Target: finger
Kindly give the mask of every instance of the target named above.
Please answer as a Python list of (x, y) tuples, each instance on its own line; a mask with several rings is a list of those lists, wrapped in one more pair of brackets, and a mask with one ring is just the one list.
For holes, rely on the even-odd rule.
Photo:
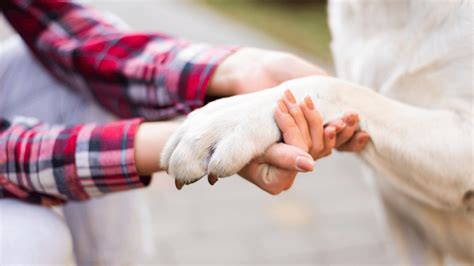
[(327, 126), (324, 130), (324, 149), (317, 155), (317, 159), (330, 155), (335, 145), (336, 141), (336, 128), (333, 126)]
[(276, 171), (276, 173), (266, 175), (263, 179), (260, 175), (245, 175), (247, 174), (244, 172), (238, 174), (245, 178), (245, 179), (254, 184), (263, 190), (273, 195), (277, 195), (287, 188), (291, 187), (291, 185), (296, 176), (296, 172), (282, 169), (278, 169), (272, 166), (268, 166), (267, 170), (263, 171)]
[(214, 185), (218, 180), (218, 179), (217, 175), (211, 173), (209, 174), (208, 175), (208, 181), (210, 185)]
[(285, 191), (291, 188), (294, 183), (296, 176), (296, 172), (295, 174), (288, 178), (288, 182), (287, 183), (284, 187), (283, 190), (285, 190)]
[(346, 126), (345, 122), (341, 119), (340, 119), (329, 122), (325, 126), (325, 127), (332, 126), (334, 126), (336, 134), (340, 133)]
[(317, 109), (316, 109), (312, 100), (308, 95), (304, 99), (304, 104), (301, 104), (301, 108), (308, 124), (309, 129), (311, 138), (312, 145), (309, 152), (312, 157), (316, 158), (319, 153), (324, 149), (324, 140), (323, 135), (324, 129), (323, 124), (323, 120), (320, 114)]
[(348, 114), (344, 115), (343, 120), (344, 121), (346, 125), (342, 131), (337, 134), (336, 141), (336, 145), (334, 146), (338, 147), (350, 140), (354, 134), (354, 133), (357, 129), (358, 125), (358, 117), (357, 113), (346, 113)]
[(310, 155), (304, 151), (294, 146), (288, 144), (282, 143), (276, 143), (271, 146), (265, 153), (262, 158), (262, 162), (272, 165), (275, 167), (280, 168), (286, 170), (302, 172), (308, 172), (313, 170), (314, 166), (314, 161)]
[(308, 151), (311, 146), (311, 139), (309, 130), (307, 122), (301, 109), (299, 105), (298, 105), (294, 96), (290, 90), (286, 90), (284, 93), (283, 101), (288, 109), (290, 114), (293, 118), (301, 133), (302, 138), (303, 137), (307, 147), (308, 147)]
[(369, 134), (365, 132), (359, 131), (360, 132), (356, 132), (356, 133), (349, 141), (337, 148), (337, 150), (341, 151), (358, 152), (364, 149), (370, 138)]
[(278, 107), (275, 111), (275, 119), (278, 126), (282, 132), (284, 142), (291, 145), (298, 147), (303, 150), (307, 150), (307, 146), (295, 121), (289, 113), (288, 109), (283, 101), (281, 100), (277, 101)]

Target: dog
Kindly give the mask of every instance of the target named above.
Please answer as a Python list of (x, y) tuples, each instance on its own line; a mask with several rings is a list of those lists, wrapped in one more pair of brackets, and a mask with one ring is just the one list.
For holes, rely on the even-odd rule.
[(191, 113), (180, 128), (167, 143), (161, 157), (162, 167), (177, 179), (190, 183), (210, 173), (223, 177), (235, 174), (253, 158), (261, 154), (271, 145), (280, 140), (281, 134), (273, 118), (273, 111), (284, 90), (289, 88), (300, 102), (307, 95), (311, 96), (326, 122), (347, 111), (359, 112), (361, 129), (370, 133), (371, 141), (359, 155), (369, 168), (379, 193), (390, 228), (406, 264), (442, 265), (447, 257), (469, 263), (474, 263), (474, 246), (473, 105), (473, 2), (460, 0), (441, 2), (407, 0), (393, 1), (368, 1), (334, 1), (329, 4), (329, 22), (333, 39), (331, 45), (338, 78), (315, 76), (292, 80), (260, 92), (221, 99)]

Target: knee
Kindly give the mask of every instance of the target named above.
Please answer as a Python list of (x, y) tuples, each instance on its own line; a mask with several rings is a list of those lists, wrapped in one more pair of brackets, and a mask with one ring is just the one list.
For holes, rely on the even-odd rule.
[(69, 230), (64, 221), (60, 216), (50, 209), (44, 207), (32, 205), (12, 200), (1, 200), (0, 205), (0, 264), (28, 264), (32, 263), (45, 264), (70, 264), (73, 260), (73, 252), (71, 236)]

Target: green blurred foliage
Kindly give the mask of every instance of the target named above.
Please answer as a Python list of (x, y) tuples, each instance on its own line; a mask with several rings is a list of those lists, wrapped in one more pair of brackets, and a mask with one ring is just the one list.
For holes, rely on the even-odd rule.
[(314, 0), (197, 0), (207, 6), (224, 13), (233, 18), (243, 22), (254, 28), (260, 29), (279, 40), (313, 55), (317, 58), (326, 62), (330, 62), (331, 56), (329, 47), (330, 35), (327, 23), (327, 5), (326, 1)]

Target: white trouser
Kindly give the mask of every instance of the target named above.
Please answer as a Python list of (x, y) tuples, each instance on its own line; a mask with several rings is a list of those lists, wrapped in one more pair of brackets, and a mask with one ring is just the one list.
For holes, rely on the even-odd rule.
[[(143, 190), (111, 194), (104, 197), (83, 202), (71, 202), (63, 207), (64, 218), (49, 208), (28, 204), (14, 200), (0, 200), (0, 265), (11, 264), (49, 264), (53, 263), (64, 264), (72, 264), (73, 247), (77, 263), (81, 265), (120, 265), (136, 263), (145, 260), (154, 250), (152, 241), (151, 222)], [(54, 80), (30, 54), (26, 47), (18, 37), (14, 37), (4, 42), (0, 42), (0, 116), (11, 118), (16, 115), (35, 117), (48, 123), (67, 124), (110, 121), (115, 118), (102, 109), (91, 99), (75, 93)]]

